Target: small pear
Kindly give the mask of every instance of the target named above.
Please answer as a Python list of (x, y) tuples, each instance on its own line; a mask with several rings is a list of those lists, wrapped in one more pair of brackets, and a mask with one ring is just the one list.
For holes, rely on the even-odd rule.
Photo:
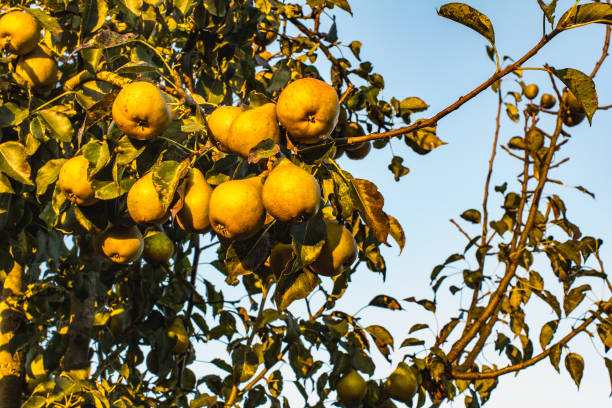
[(127, 205), (128, 211), (132, 219), (137, 223), (142, 223), (161, 224), (168, 216), (168, 211), (164, 207), (155, 188), (152, 178), (153, 172), (151, 171), (142, 177), (132, 185), (127, 195)]
[(88, 179), (87, 173), (89, 162), (84, 156), (80, 155), (71, 158), (64, 163), (60, 170), (58, 180), (60, 189), (70, 201), (82, 206), (89, 206), (94, 204), (98, 201), (95, 197), (91, 182)]
[(352, 234), (343, 226), (334, 220), (324, 219), (326, 230), (326, 241), (318, 258), (309, 266), (312, 271), (323, 276), (335, 276), (340, 274), (354, 262), (356, 258), (358, 248), (355, 240)]
[(362, 143), (357, 149), (347, 150), (346, 149), (346, 154), (348, 158), (355, 160), (359, 160), (364, 158), (367, 156), (371, 149), (371, 145), (370, 141), (365, 141), (367, 142), (362, 142)]
[(187, 182), (183, 206), (177, 215), (177, 222), (180, 228), (186, 231), (195, 232), (204, 232), (208, 231), (210, 227), (209, 212), (209, 202), (213, 189), (206, 181), (200, 170), (191, 168), (187, 176)]
[(351, 407), (356, 406), (362, 401), (366, 394), (367, 390), (367, 383), (359, 373), (356, 370), (352, 369), (338, 381), (336, 387), (338, 399), (341, 402)]
[(167, 234), (161, 231), (151, 231), (145, 235), (144, 240), (143, 258), (150, 264), (157, 265), (161, 264), (166, 265), (174, 253), (174, 244)]
[(577, 125), (583, 121), (586, 116), (586, 114), (582, 106), (574, 94), (571, 91), (567, 90), (563, 92), (562, 101), (562, 105), (563, 111), (561, 112), (562, 116), (563, 123), (567, 126), (572, 127)]
[(209, 214), (211, 226), (216, 233), (224, 238), (234, 240), (242, 240), (253, 236), (263, 228), (266, 215), (261, 195), (262, 189), (262, 182), (260, 177), (227, 181), (216, 187), (211, 194), (209, 205)]
[(389, 377), (385, 383), (385, 387), (387, 391), (392, 398), (405, 403), (409, 405), (417, 390), (417, 380), (414, 374), (408, 365), (404, 362), (400, 362), (397, 368)]
[(207, 118), (207, 123), (209, 131), (217, 146), (220, 150), (227, 153), (230, 152), (228, 145), (229, 131), (231, 125), (236, 118), (244, 111), (242, 108), (233, 106), (223, 106), (215, 109)]
[(269, 174), (263, 186), (262, 197), (264, 206), (271, 215), (280, 221), (295, 224), (301, 223), (307, 220), (317, 213), (319, 209), (321, 198), (321, 192), (319, 184), (315, 178), (307, 171), (297, 166), (287, 159), (283, 159)]
[(138, 259), (142, 254), (144, 247), (143, 237), (136, 225), (129, 228), (115, 227), (111, 228), (95, 238), (95, 245), (99, 247), (102, 253), (109, 259), (114, 262), (123, 264), (132, 262)]
[(231, 152), (235, 153), (244, 158), (248, 158), (250, 150), (263, 140), (271, 139), (276, 143), (280, 143), (280, 130), (276, 119), (275, 106), (272, 102), (253, 109), (245, 111), (236, 117), (232, 123), (229, 130), (229, 136), (227, 140), (227, 146)]

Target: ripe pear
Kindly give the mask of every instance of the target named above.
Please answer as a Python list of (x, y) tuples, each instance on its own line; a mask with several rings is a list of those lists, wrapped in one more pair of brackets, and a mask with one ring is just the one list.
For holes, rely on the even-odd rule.
[(58, 67), (55, 59), (51, 57), (48, 51), (37, 45), (31, 52), (20, 57), (16, 65), (15, 70), (16, 74), (23, 78), (32, 88), (52, 88), (57, 81)]
[(248, 158), (249, 151), (259, 143), (264, 140), (271, 139), (276, 143), (280, 143), (280, 130), (277, 121), (274, 103), (268, 103), (253, 109), (245, 111), (238, 115), (231, 124), (227, 141), (227, 146), (231, 152), (235, 153), (244, 158)]
[(36, 46), (40, 39), (41, 26), (38, 20), (30, 13), (23, 11), (13, 11), (3, 15), (0, 19), (0, 47), (14, 54), (23, 55), (32, 51)]
[(563, 92), (562, 101), (562, 105), (563, 109), (561, 113), (563, 122), (566, 126), (572, 127), (577, 125), (583, 121), (586, 115), (586, 114), (579, 101), (571, 91), (567, 90)]
[(524, 87), (523, 91), (524, 95), (529, 99), (532, 100), (537, 96), (539, 92), (539, 87), (535, 84), (530, 84)]
[(351, 159), (355, 160), (359, 160), (364, 158), (367, 156), (371, 149), (371, 144), (368, 140), (362, 144), (359, 148), (350, 150), (346, 150), (346, 155)]
[(263, 228), (266, 215), (262, 199), (262, 182), (260, 177), (252, 177), (254, 178), (227, 181), (216, 187), (211, 194), (209, 205), (210, 222), (214, 231), (223, 238), (235, 240), (242, 240), (253, 236)]
[(168, 216), (168, 212), (162, 203), (156, 190), (152, 178), (153, 172), (151, 171), (142, 177), (134, 183), (128, 192), (127, 197), (127, 206), (129, 214), (136, 223), (140, 223), (161, 224)]
[(117, 127), (129, 137), (139, 140), (150, 140), (158, 136), (164, 132), (170, 124), (172, 119), (171, 112), (167, 105), (163, 95), (160, 91), (154, 84), (143, 81), (137, 81), (124, 86), (119, 93), (113, 103), (112, 108), (112, 115)]
[(113, 262), (123, 264), (132, 262), (138, 259), (142, 254), (144, 247), (144, 243), (142, 235), (136, 225), (128, 228), (120, 227), (113, 227), (96, 237), (96, 242), (104, 255)]
[(172, 322), (167, 332), (169, 337), (176, 339), (176, 342), (172, 352), (175, 354), (183, 354), (187, 349), (189, 344), (188, 335), (186, 330), (180, 318), (176, 317)]
[(313, 272), (323, 276), (328, 276), (332, 277), (340, 274), (355, 261), (357, 254), (357, 244), (352, 234), (343, 226), (334, 220), (324, 219), (326, 230), (326, 240), (319, 256), (310, 266)]
[(303, 78), (290, 83), (281, 93), (277, 101), (276, 112), (278, 119), (287, 132), (291, 141), (297, 144), (315, 144), (328, 137), (336, 125), (340, 109), (338, 97), (335, 90), (325, 82), (314, 78)]
[(60, 189), (70, 201), (82, 206), (89, 206), (94, 204), (98, 201), (95, 197), (91, 181), (89, 181), (87, 173), (89, 162), (84, 156), (80, 155), (67, 160), (62, 166), (60, 170), (58, 179)]
[(540, 106), (545, 109), (549, 109), (555, 106), (556, 102), (556, 99), (553, 95), (546, 93), (541, 96), (540, 102)]
[(174, 244), (167, 234), (161, 231), (151, 231), (144, 236), (144, 244), (143, 257), (148, 263), (154, 265), (159, 264), (166, 265), (174, 253)]
[(213, 189), (206, 181), (200, 170), (191, 168), (187, 176), (187, 182), (183, 206), (177, 215), (177, 222), (180, 228), (186, 231), (195, 232), (205, 232), (210, 229), (209, 210), (209, 202)]
[(208, 128), (219, 150), (227, 153), (230, 152), (228, 147), (229, 129), (234, 120), (244, 111), (242, 108), (233, 106), (223, 106), (215, 109), (207, 118), (207, 122)]
[(318, 212), (321, 199), (321, 192), (319, 184), (315, 178), (307, 171), (297, 166), (287, 159), (283, 159), (269, 174), (263, 186), (262, 195), (263, 204), (267, 211), (274, 217), (280, 221), (295, 224), (301, 223), (309, 219)]
[(339, 401), (349, 406), (357, 406), (362, 401), (366, 394), (367, 390), (367, 383), (359, 373), (356, 370), (352, 369), (338, 381), (336, 387), (337, 395)]
[(417, 380), (414, 374), (408, 365), (404, 362), (400, 362), (397, 368), (389, 377), (385, 383), (385, 386), (388, 393), (392, 398), (405, 403), (408, 404), (410, 403), (417, 390)]

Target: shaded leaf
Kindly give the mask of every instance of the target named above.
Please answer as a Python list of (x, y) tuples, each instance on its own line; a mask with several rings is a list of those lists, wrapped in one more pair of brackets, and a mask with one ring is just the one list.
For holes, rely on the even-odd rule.
[(555, 344), (555, 345), (551, 347), (551, 351), (549, 355), (549, 359), (553, 367), (555, 368), (557, 372), (560, 372), (559, 368), (559, 364), (562, 351), (562, 347), (559, 344)]
[(305, 269), (304, 269), (292, 274), (285, 274), (278, 283), (274, 295), (274, 300), (279, 310), (284, 310), (294, 301), (305, 298), (320, 284), (320, 280), (317, 275)]
[(365, 328), (367, 332), (371, 335), (374, 340), (377, 347), (383, 356), (389, 361), (389, 355), (393, 347), (393, 338), (391, 334), (384, 327), (377, 325), (372, 325)]
[(565, 362), (565, 366), (578, 388), (579, 388), (583, 373), (584, 367), (584, 361), (582, 357), (578, 354), (574, 353), (570, 353), (566, 355)]
[(258, 163), (271, 157), (277, 155), (280, 151), (280, 147), (271, 139), (265, 139), (252, 148), (249, 152), (248, 163)]
[(367, 180), (355, 178), (351, 180), (352, 190), (352, 196), (355, 207), (359, 212), (364, 222), (372, 229), (377, 240), (382, 243), (386, 242), (390, 229), (388, 216), (383, 211), (384, 199), (382, 195), (375, 184)]
[(483, 36), (493, 45), (495, 42), (495, 35), (493, 27), (489, 18), (475, 9), (463, 3), (449, 3), (440, 7), (437, 15), (450, 19), (466, 26), (474, 30)]
[(133, 33), (120, 34), (107, 29), (95, 35), (92, 39), (78, 47), (71, 53), (71, 55), (83, 49), (92, 48), (104, 49), (122, 45), (128, 42), (133, 41), (137, 39), (137, 35)]
[(81, 28), (81, 39), (85, 38), (100, 28), (104, 24), (108, 10), (108, 3), (104, 0), (89, 0), (85, 2), (85, 8), (82, 13)]
[(539, 338), (540, 344), (544, 351), (552, 339), (557, 329), (559, 321), (558, 320), (554, 320), (548, 322), (542, 327)]
[[(611, 386), (612, 388), (612, 360), (611, 360), (606, 357), (604, 357), (605, 363), (609, 374)], [(610, 395), (612, 396), (612, 391)]]
[(35, 17), (41, 23), (43, 27), (55, 36), (59, 36), (62, 32), (61, 27), (56, 18), (50, 15), (44, 11), (39, 9), (27, 9), (27, 11)]
[(481, 220), (481, 212), (475, 209), (469, 209), (471, 210), (467, 210), (461, 214), (461, 218), (465, 220), (474, 224), (479, 224)]
[(597, 94), (593, 80), (590, 77), (578, 70), (571, 68), (557, 70), (551, 67), (553, 73), (557, 77), (564, 83), (577, 99), (584, 110), (590, 123), (595, 112), (598, 106), (598, 99)]
[[(11, 183), (8, 177), (2, 173), (0, 173), (0, 194), (13, 194), (15, 193), (11, 185)], [(4, 209), (0, 209), (0, 214), (4, 211), (6, 211)]]
[(586, 292), (591, 289), (590, 285), (582, 285), (571, 290), (565, 295), (564, 299), (563, 306), (566, 316), (567, 316), (583, 301), (586, 296)]
[(83, 155), (90, 163), (88, 170), (88, 178), (92, 177), (96, 174), (109, 163), (110, 159), (110, 155), (108, 145), (106, 141), (102, 141), (92, 140), (86, 144), (83, 148)]
[(378, 295), (372, 299), (369, 303), (370, 306), (374, 306), (388, 309), (393, 310), (402, 310), (402, 308), (398, 301), (392, 297), (385, 295)]
[(356, 59), (360, 61), (360, 51), (362, 44), (361, 42), (357, 41), (352, 41), (349, 45), (349, 47), (351, 50)]
[(413, 297), (409, 297), (402, 300), (409, 302), (418, 304), (425, 308), (425, 309), (429, 311), (434, 312), (436, 311), (436, 306), (434, 302), (426, 299), (420, 300), (418, 300)]
[(292, 226), (290, 231), (292, 238), (292, 245), (294, 252), (298, 255), (298, 259), (293, 268), (293, 272), (314, 262), (320, 254), (326, 239), (326, 228), (320, 212), (305, 222)]
[(47, 190), (49, 185), (55, 182), (57, 179), (61, 168), (66, 159), (51, 159), (44, 164), (37, 172), (35, 181), (36, 185), (36, 194), (39, 195), (44, 194)]
[(166, 161), (161, 163), (154, 168), (152, 178), (153, 184), (159, 196), (162, 205), (167, 209), (173, 201), (175, 192), (181, 179), (187, 174), (189, 167), (189, 160), (180, 162), (172, 161)]
[(426, 127), (417, 130), (404, 136), (404, 142), (418, 154), (424, 155), (441, 146), (447, 144), (439, 139), (436, 133), (437, 128), (435, 127)]
[(400, 248), (400, 255), (404, 247), (406, 240), (404, 231), (401, 225), (397, 219), (390, 215), (387, 215), (389, 223), (389, 233), (399, 246)]
[(544, 3), (544, 1), (540, 0), (538, 0), (538, 3), (544, 14), (551, 25), (554, 23), (554, 14), (557, 4), (557, 0), (553, 0), (548, 4)]
[(409, 333), (410, 334), (415, 332), (429, 327), (427, 324), (419, 323), (414, 325), (410, 328)]
[(27, 160), (27, 155), (25, 147), (17, 141), (9, 141), (0, 144), (0, 171), (17, 181), (23, 184), (30, 185), (35, 185), (30, 179), (31, 168)]
[(227, 276), (226, 281), (233, 285), (237, 283), (237, 277), (254, 272), (262, 266), (270, 252), (270, 242), (268, 234), (261, 236), (258, 235), (247, 240), (233, 241), (226, 252), (225, 261), (225, 265), (227, 269)]
[(388, 167), (390, 171), (394, 174), (394, 178), (396, 182), (400, 180), (400, 178), (409, 173), (409, 168), (403, 166), (402, 164), (404, 159), (403, 158), (398, 156), (394, 156), (392, 160), (390, 165)]

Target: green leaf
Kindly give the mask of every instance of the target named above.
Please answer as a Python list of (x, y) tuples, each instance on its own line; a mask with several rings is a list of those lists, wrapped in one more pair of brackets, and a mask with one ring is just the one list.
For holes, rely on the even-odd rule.
[(298, 256), (297, 262), (295, 262), (292, 272), (294, 272), (301, 268), (309, 265), (317, 259), (325, 243), (326, 237), (326, 230), (321, 213), (318, 213), (306, 222), (291, 226), (290, 233), (292, 237), (292, 244), (293, 250)]
[(397, 115), (402, 116), (406, 114), (410, 114), (427, 110), (430, 107), (423, 100), (417, 97), (407, 97), (401, 101), (397, 107)]
[(389, 234), (396, 242), (400, 248), (400, 255), (404, 247), (406, 240), (404, 231), (401, 225), (397, 219), (390, 215), (387, 215), (389, 222)]
[(35, 181), (36, 185), (36, 194), (39, 195), (44, 194), (47, 190), (49, 185), (55, 182), (57, 179), (61, 168), (66, 159), (51, 159), (44, 164), (37, 172)]
[(305, 298), (320, 284), (320, 280), (317, 275), (303, 268), (302, 270), (291, 274), (285, 274), (278, 283), (273, 297), (279, 310), (284, 310), (292, 303), (297, 300)]
[(495, 40), (495, 35), (493, 27), (489, 18), (475, 9), (463, 3), (448, 3), (448, 4), (441, 6), (438, 15), (450, 19), (466, 26), (474, 30), (483, 36), (494, 46)]
[(116, 155), (116, 163), (120, 165), (125, 165), (130, 163), (138, 157), (144, 150), (145, 146), (140, 147), (136, 148), (129, 137), (124, 134), (117, 142), (115, 149)]
[(62, 35), (62, 30), (60, 25), (55, 17), (52, 17), (49, 13), (39, 9), (27, 9), (27, 11), (35, 17), (41, 23), (44, 28), (52, 34), (56, 36)]
[(12, 102), (7, 102), (0, 105), (0, 128), (19, 125), (29, 114), (29, 110), (27, 108), (23, 108), (17, 105)]
[(411, 337), (412, 338), (408, 338), (404, 339), (400, 346), (400, 348), (414, 346), (424, 345), (425, 343), (425, 341), (421, 340), (420, 339)]
[(402, 164), (404, 159), (403, 158), (398, 156), (394, 156), (392, 160), (390, 165), (388, 167), (390, 171), (394, 174), (394, 178), (396, 182), (400, 180), (400, 178), (409, 173), (409, 168), (403, 166)]
[(82, 40), (88, 37), (94, 32), (98, 30), (105, 22), (108, 10), (108, 3), (104, 0), (87, 0), (85, 3), (85, 8), (82, 14), (81, 27), (81, 31), (80, 36)]
[(272, 139), (266, 139), (260, 142), (249, 151), (248, 162), (250, 164), (258, 163), (271, 157), (277, 155), (280, 151), (280, 146), (275, 143)]
[(594, 82), (590, 77), (578, 70), (571, 68), (557, 70), (551, 67), (552, 71), (569, 89), (577, 99), (584, 110), (590, 123), (595, 112), (598, 106), (598, 98)]
[(394, 298), (386, 295), (376, 295), (369, 303), (370, 306), (374, 306), (391, 310), (402, 310), (402, 308), (398, 301)]
[(105, 141), (92, 140), (86, 144), (83, 148), (83, 154), (86, 159), (90, 162), (88, 169), (88, 178), (90, 179), (109, 163), (110, 159), (110, 155), (108, 145)]
[(237, 277), (243, 275), (253, 273), (262, 266), (270, 252), (270, 241), (267, 234), (262, 236), (258, 235), (247, 240), (235, 241), (230, 245), (226, 253), (225, 260), (225, 265), (227, 269), (227, 276), (226, 281), (232, 285), (237, 283)]
[(438, 138), (436, 132), (437, 128), (435, 127), (425, 127), (417, 130), (404, 136), (404, 142), (418, 154), (424, 155), (430, 152), (436, 148), (447, 144)]
[(31, 169), (27, 159), (27, 155), (25, 147), (17, 141), (9, 141), (4, 143), (0, 144), (0, 171), (17, 181), (23, 184), (30, 185), (35, 185), (30, 179)]
[(557, 329), (559, 321), (558, 320), (554, 320), (548, 322), (542, 327), (539, 338), (540, 344), (544, 351), (552, 339)]
[(562, 351), (562, 347), (559, 344), (555, 344), (555, 345), (551, 347), (551, 351), (549, 355), (549, 357), (551, 364), (556, 370), (558, 372), (560, 372), (559, 368), (559, 364)]
[(584, 361), (582, 357), (578, 354), (574, 353), (568, 353), (565, 359), (565, 366), (578, 388), (579, 388), (583, 373), (584, 367)]
[(189, 167), (189, 161), (176, 162), (171, 160), (163, 162), (156, 166), (153, 172), (152, 180), (155, 188), (158, 193), (161, 202), (164, 208), (168, 208), (172, 202), (178, 185), (183, 177), (187, 174)]
[(133, 33), (120, 34), (107, 29), (95, 35), (92, 39), (88, 41), (84, 44), (76, 48), (71, 54), (73, 54), (83, 49), (93, 48), (98, 49), (104, 49), (122, 45), (128, 42), (133, 41), (137, 39), (137, 35)]
[(53, 135), (56, 139), (62, 142), (71, 142), (74, 133), (74, 129), (69, 118), (64, 114), (52, 108), (39, 111), (38, 115), (44, 125)]
[(590, 285), (582, 285), (575, 288), (565, 295), (564, 299), (563, 306), (566, 316), (569, 316), (572, 311), (583, 301), (586, 296), (586, 292), (591, 289)]
[(540, 0), (538, 0), (538, 3), (544, 14), (551, 25), (554, 23), (554, 14), (557, 4), (557, 0), (553, 0), (548, 4), (544, 3), (544, 1)]
[(158, 70), (157, 66), (152, 65), (145, 61), (135, 61), (133, 62), (128, 62), (119, 68), (114, 72), (120, 75), (125, 74), (134, 74), (150, 72), (154, 72)]
[[(0, 173), (0, 194), (13, 194), (15, 193), (11, 185), (10, 181), (8, 177), (2, 173)], [(0, 209), (0, 213), (4, 212)]]
[(226, 8), (228, 3), (224, 0), (203, 0), (204, 6), (209, 13), (215, 16), (220, 17), (224, 17), (226, 13)]
[(467, 210), (461, 214), (461, 218), (465, 220), (474, 224), (479, 224), (481, 221), (481, 212), (475, 209), (469, 209), (471, 210)]
[(413, 297), (408, 297), (410, 298), (405, 298), (404, 301), (415, 303), (420, 305), (427, 310), (435, 313), (436, 309), (436, 307), (435, 303), (431, 301), (426, 299), (420, 300), (418, 300)]
[(558, 25), (559, 28), (563, 28), (575, 25), (579, 25), (591, 23), (595, 23), (612, 24), (612, 5), (601, 3), (590, 3), (581, 5), (570, 8), (560, 19)]
[(280, 64), (275, 71), (271, 79), (270, 84), (267, 90), (271, 93), (284, 88), (290, 80), (291, 76), (291, 70), (284, 64)]
[(393, 348), (393, 338), (389, 331), (383, 327), (378, 325), (371, 325), (365, 328), (367, 332), (371, 335), (374, 340), (377, 347), (383, 356), (390, 362), (389, 356)]
[(349, 47), (357, 60), (361, 61), (360, 56), (360, 51), (362, 44), (361, 42), (357, 41), (352, 41), (349, 45)]
[(122, 179), (119, 184), (114, 181), (93, 180), (92, 185), (95, 193), (95, 197), (102, 200), (110, 200), (118, 197), (124, 194), (129, 191), (130, 187), (135, 183), (136, 179)]

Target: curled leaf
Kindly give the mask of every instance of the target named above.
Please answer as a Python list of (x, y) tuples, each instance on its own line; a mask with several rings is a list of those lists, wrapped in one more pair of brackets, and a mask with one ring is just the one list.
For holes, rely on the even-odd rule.
[(466, 26), (474, 30), (483, 36), (494, 46), (495, 41), (495, 35), (493, 27), (489, 18), (475, 9), (463, 3), (449, 3), (440, 7), (437, 15), (450, 19)]

